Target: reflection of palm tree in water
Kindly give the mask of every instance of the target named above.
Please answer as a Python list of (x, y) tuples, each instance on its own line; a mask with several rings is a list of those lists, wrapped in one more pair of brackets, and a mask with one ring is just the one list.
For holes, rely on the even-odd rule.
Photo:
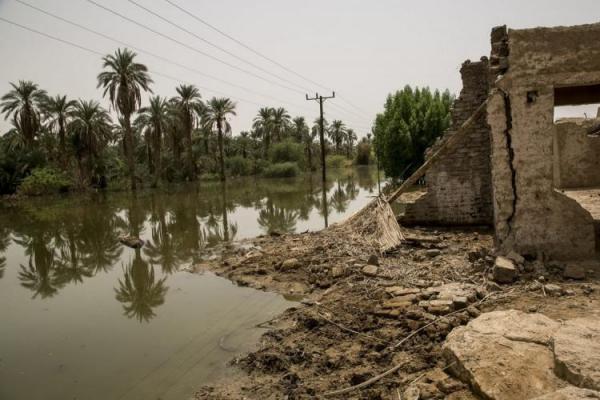
[(157, 199), (152, 195), (151, 234), (152, 240), (147, 243), (144, 247), (144, 254), (149, 257), (151, 263), (160, 265), (164, 274), (170, 274), (176, 271), (179, 263), (184, 261), (177, 251), (171, 231), (172, 223), (168, 217), (170, 217), (169, 213), (164, 209), (162, 199)]
[(56, 294), (58, 290), (63, 284), (59, 278), (54, 260), (55, 256), (54, 250), (49, 249), (50, 240), (46, 240), (43, 234), (24, 239), (15, 239), (15, 242), (25, 248), (25, 254), (29, 256), (28, 266), (21, 265), (18, 276), (22, 286), (35, 292), (33, 298), (39, 295), (43, 298), (51, 297)]
[[(0, 227), (0, 254), (4, 254), (10, 243), (10, 233), (8, 229), (4, 227)], [(6, 259), (4, 256), (0, 256), (0, 280), (3, 276), (6, 265)]]
[(348, 197), (344, 191), (341, 186), (340, 180), (337, 181), (337, 186), (333, 193), (331, 198), (331, 202), (336, 212), (341, 213), (345, 212), (347, 209), (349, 201)]
[(296, 224), (299, 214), (297, 211), (275, 206), (272, 200), (269, 197), (264, 205), (266, 206), (259, 211), (259, 216), (257, 221), (260, 227), (267, 233), (277, 232), (280, 233), (293, 233), (296, 228)]
[(238, 231), (238, 227), (236, 223), (229, 223), (228, 216), (228, 202), (226, 185), (222, 181), (220, 188), (221, 195), (220, 204), (220, 209), (221, 215), (217, 216), (215, 212), (210, 212), (204, 227), (201, 229), (201, 246), (204, 248), (211, 247), (219, 243), (224, 242), (233, 241)]
[(168, 288), (165, 284), (166, 277), (156, 280), (155, 273), (153, 267), (143, 260), (140, 249), (136, 249), (134, 259), (124, 270), (124, 275), (123, 279), (119, 279), (119, 289), (115, 288), (116, 295), (116, 299), (123, 304), (124, 314), (129, 318), (135, 317), (141, 322), (143, 321), (148, 322), (156, 315), (154, 309), (164, 303), (165, 296)]

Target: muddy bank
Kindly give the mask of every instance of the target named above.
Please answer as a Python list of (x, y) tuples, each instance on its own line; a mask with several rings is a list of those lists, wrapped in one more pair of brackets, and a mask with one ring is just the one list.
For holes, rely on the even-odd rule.
[(547, 265), (534, 260), (524, 261), (519, 267), (519, 280), (509, 285), (499, 285), (491, 281), (491, 271), (494, 265), (492, 232), (484, 229), (453, 230), (403, 229), (407, 240), (398, 248), (387, 254), (380, 254), (369, 244), (336, 228), (320, 232), (259, 238), (224, 250), (219, 256), (196, 266), (196, 270), (209, 269), (240, 284), (303, 298), (303, 303), (264, 325), (271, 329), (262, 337), (259, 350), (235, 359), (231, 366), (243, 372), (235, 378), (198, 390), (197, 399), (295, 399), (321, 397), (379, 399), (429, 399), (440, 398), (461, 399), (478, 398), (468, 386), (448, 374), (451, 366), (442, 355), (442, 346), (449, 332), (487, 311), (512, 308), (528, 312), (540, 311), (552, 318), (565, 319), (581, 315), (600, 315), (597, 276), (588, 272), (584, 280), (574, 281), (563, 277), (566, 265), (555, 263)]

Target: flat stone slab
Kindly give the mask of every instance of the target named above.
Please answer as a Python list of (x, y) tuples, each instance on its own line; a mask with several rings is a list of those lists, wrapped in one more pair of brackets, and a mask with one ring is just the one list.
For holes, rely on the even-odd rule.
[(532, 400), (583, 400), (587, 399), (589, 400), (600, 399), (600, 392), (592, 390), (579, 388), (574, 386), (570, 386), (551, 393), (538, 397)]
[(595, 318), (578, 318), (566, 321), (554, 334), (553, 339), (553, 347), (555, 362), (555, 371), (558, 376), (572, 384), (577, 386), (591, 389), (600, 390), (600, 321)]
[(528, 342), (537, 344), (546, 345), (550, 344), (554, 332), (560, 327), (559, 323), (539, 313), (526, 313), (516, 310), (509, 310), (505, 311), (495, 311), (483, 314), (477, 318), (471, 321), (468, 325), (472, 330), (485, 334), (495, 334), (503, 336), (507, 339), (514, 341)]

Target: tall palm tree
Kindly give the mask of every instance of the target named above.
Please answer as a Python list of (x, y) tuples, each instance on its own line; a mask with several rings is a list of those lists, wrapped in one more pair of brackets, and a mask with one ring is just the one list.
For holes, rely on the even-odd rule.
[(196, 167), (194, 159), (192, 143), (192, 134), (198, 119), (202, 114), (204, 106), (200, 99), (201, 97), (199, 90), (193, 85), (187, 85), (183, 84), (176, 88), (178, 95), (171, 100), (178, 106), (180, 118), (185, 132), (187, 169), (186, 173), (188, 179), (192, 180), (196, 179)]
[(284, 135), (287, 128), (291, 122), (291, 118), (287, 111), (284, 108), (280, 107), (272, 110), (272, 117), (273, 133), (277, 140), (281, 141)]
[(0, 113), (4, 114), (6, 119), (11, 118), (14, 126), (23, 135), (26, 146), (31, 149), (33, 146), (34, 140), (40, 128), (40, 105), (46, 100), (46, 92), (38, 88), (38, 85), (30, 81), (19, 81), (18, 84), (10, 83), (13, 89), (4, 95), (0, 100)]
[(303, 142), (305, 138), (306, 132), (310, 131), (309, 130), (304, 117), (299, 116), (293, 119), (293, 131), (294, 139), (299, 143)]
[(59, 145), (59, 157), (62, 169), (64, 170), (67, 168), (68, 160), (68, 153), (66, 149), (66, 131), (69, 121), (71, 112), (76, 104), (76, 100), (67, 100), (66, 94), (65, 96), (56, 95), (55, 97), (46, 97), (41, 105), (42, 113), (43, 117), (48, 129), (58, 137)]
[(269, 148), (271, 139), (271, 133), (273, 120), (272, 115), (273, 108), (263, 107), (259, 109), (257, 116), (253, 120), (253, 128), (258, 135), (263, 139), (264, 146), (265, 156), (268, 155)]
[(221, 181), (225, 181), (224, 153), (223, 148), (223, 134), (231, 132), (231, 128), (226, 118), (229, 115), (236, 115), (235, 109), (236, 105), (234, 102), (227, 98), (218, 98), (213, 97), (208, 103), (203, 116), (204, 126), (208, 127), (212, 129), (216, 128), (218, 136), (218, 144), (220, 161), (220, 177)]
[(166, 130), (169, 121), (168, 108), (168, 103), (166, 99), (159, 96), (155, 96), (150, 98), (149, 106), (140, 109), (140, 114), (136, 122), (145, 126), (149, 129), (150, 139), (153, 156), (154, 178), (152, 188), (157, 186), (162, 172), (161, 161), (161, 151), (163, 134)]
[(71, 121), (68, 128), (72, 144), (75, 150), (80, 177), (80, 185), (86, 184), (91, 175), (92, 169), (97, 159), (102, 148), (112, 140), (112, 128), (110, 116), (107, 111), (101, 107), (99, 103), (93, 100), (87, 101), (79, 100), (69, 114)]
[(247, 158), (247, 149), (250, 135), (248, 131), (241, 131), (239, 141), (243, 159), (244, 158)]
[(334, 143), (336, 152), (339, 153), (345, 135), (346, 129), (344, 123), (340, 120), (333, 120), (327, 132), (333, 143)]
[(147, 67), (140, 63), (135, 62), (136, 53), (128, 49), (118, 49), (114, 55), (108, 55), (103, 58), (103, 68), (106, 69), (97, 76), (98, 86), (104, 88), (103, 97), (108, 96), (112, 105), (123, 118), (127, 160), (131, 181), (131, 189), (136, 191), (136, 183), (134, 153), (134, 142), (133, 133), (131, 125), (131, 115), (141, 106), (141, 90), (151, 92), (150, 85), (153, 82), (148, 73)]
[(355, 132), (351, 129), (347, 129), (345, 133), (345, 138), (347, 146), (347, 158), (351, 158), (351, 154), (353, 149), (353, 142), (357, 140), (357, 136)]
[(307, 126), (302, 137), (302, 141), (304, 142), (305, 146), (305, 150), (307, 154), (309, 171), (313, 170), (312, 169), (313, 163), (313, 146), (314, 140), (318, 134), (318, 129), (308, 129), (308, 126)]

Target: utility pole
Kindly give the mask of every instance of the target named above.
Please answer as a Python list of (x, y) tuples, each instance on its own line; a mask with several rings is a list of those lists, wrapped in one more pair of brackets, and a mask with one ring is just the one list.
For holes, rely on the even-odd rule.
[(324, 127), (323, 108), (323, 104), (325, 100), (335, 98), (335, 92), (332, 92), (332, 96), (326, 96), (328, 97), (320, 96), (317, 92), (314, 98), (310, 98), (306, 94), (306, 101), (313, 100), (318, 101), (320, 106), (320, 119), (319, 123), (320, 127), (320, 139), (321, 153), (322, 175), (322, 181), (324, 185), (326, 181), (326, 173), (325, 150)]

